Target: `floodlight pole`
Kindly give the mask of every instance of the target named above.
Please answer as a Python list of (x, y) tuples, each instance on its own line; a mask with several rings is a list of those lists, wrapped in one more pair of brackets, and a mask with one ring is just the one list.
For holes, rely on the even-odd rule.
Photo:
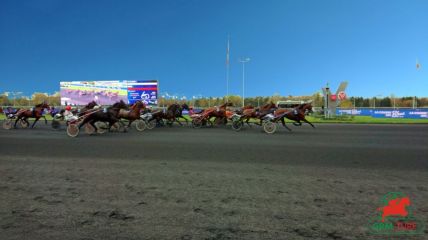
[(243, 67), (242, 78), (242, 107), (246, 106), (245, 105), (245, 63), (249, 62), (251, 59), (248, 57), (241, 57), (239, 61), (240, 62), (241, 62)]

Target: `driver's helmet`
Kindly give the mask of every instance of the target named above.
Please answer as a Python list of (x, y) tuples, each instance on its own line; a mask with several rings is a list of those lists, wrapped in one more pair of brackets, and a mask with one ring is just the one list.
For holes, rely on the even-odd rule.
[(70, 107), (69, 105), (65, 107), (65, 110), (70, 111), (71, 111), (72, 107), (71, 109), (71, 105)]

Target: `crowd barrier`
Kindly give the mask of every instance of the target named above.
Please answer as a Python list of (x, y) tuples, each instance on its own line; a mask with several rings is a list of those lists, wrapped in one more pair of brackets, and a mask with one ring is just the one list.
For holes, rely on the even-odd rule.
[(402, 118), (423, 119), (428, 119), (428, 108), (402, 108), (398, 109), (390, 108), (378, 108), (380, 109), (372, 108), (357, 108), (355, 109), (336, 109), (336, 115), (342, 115), (365, 116), (370, 116), (376, 118)]

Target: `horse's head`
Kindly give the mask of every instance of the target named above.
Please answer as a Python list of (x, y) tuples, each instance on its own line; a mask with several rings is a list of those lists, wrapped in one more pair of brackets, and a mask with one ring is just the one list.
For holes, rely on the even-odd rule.
[(184, 110), (189, 110), (189, 106), (185, 103), (181, 105), (181, 108)]
[(132, 109), (136, 109), (141, 110), (139, 109), (144, 109), (146, 106), (143, 102), (138, 100), (139, 101), (137, 101), (133, 104)]
[(120, 101), (113, 104), (112, 107), (112, 108), (121, 109), (127, 109), (125, 110), (129, 109), (129, 106), (122, 100), (120, 100)]
[(277, 107), (273, 102), (269, 102), (271, 103), (268, 103), (260, 107), (261, 112), (262, 111), (265, 111), (273, 109), (276, 109)]
[(306, 103), (306, 104), (301, 105), (301, 108), (304, 113), (313, 113), (312, 105), (310, 103)]
[(277, 108), (276, 104), (271, 101), (268, 105), (268, 107), (267, 105), (268, 109)]
[(402, 204), (404, 206), (409, 206), (410, 204), (410, 199), (407, 197), (403, 197), (402, 199), (401, 197), (400, 204)]
[(42, 109), (40, 110), (46, 109), (50, 109), (50, 107), (45, 101), (40, 104), (35, 105), (35, 109)]
[(92, 101), (88, 103), (85, 107), (87, 109), (92, 109), (93, 108), (98, 104), (94, 101)]
[(224, 108), (229, 107), (233, 106), (233, 103), (232, 102), (227, 102), (219, 106), (219, 109), (226, 109)]

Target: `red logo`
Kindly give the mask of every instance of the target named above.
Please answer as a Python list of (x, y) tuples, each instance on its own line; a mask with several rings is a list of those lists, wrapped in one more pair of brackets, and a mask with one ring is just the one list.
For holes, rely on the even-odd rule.
[(370, 233), (378, 235), (415, 235), (424, 233), (425, 226), (424, 222), (414, 216), (412, 207), (411, 202), (409, 197), (400, 192), (391, 192), (382, 197), (380, 203), (381, 207), (377, 208), (377, 216), (371, 219), (369, 225), (369, 229)]
[(399, 217), (404, 217), (408, 216), (407, 206), (410, 206), (410, 199), (407, 197), (401, 197), (403, 198), (398, 198), (390, 200), (389, 200), (387, 205), (379, 208), (377, 210), (381, 212), (382, 212), (382, 222), (384, 222), (386, 217), (392, 216), (396, 217), (401, 216)]

